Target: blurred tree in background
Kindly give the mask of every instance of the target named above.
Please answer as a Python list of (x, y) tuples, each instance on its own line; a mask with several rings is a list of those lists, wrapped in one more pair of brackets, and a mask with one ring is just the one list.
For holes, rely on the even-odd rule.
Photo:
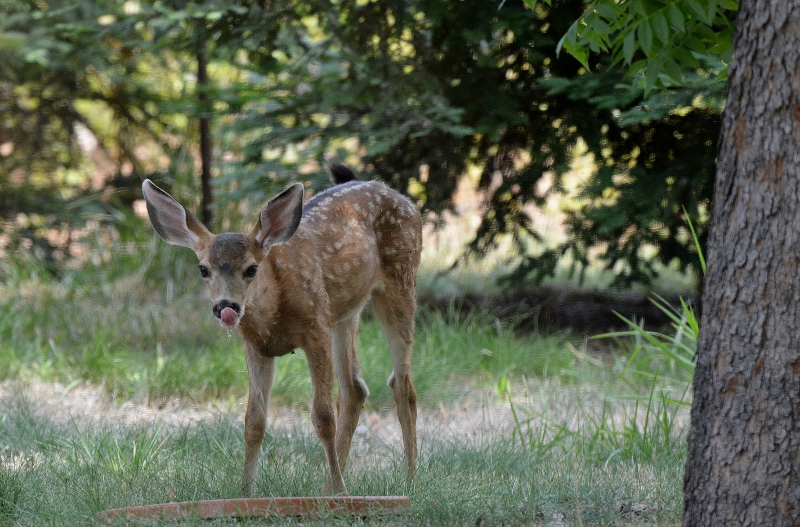
[[(43, 255), (57, 254), (64, 241), (46, 235), (50, 226), (62, 225), (67, 233), (87, 223), (126, 219), (142, 178), (151, 176), (188, 203), (200, 196), (197, 118), (212, 116), (218, 228), (236, 222), (238, 211), (254, 207), (290, 179), (307, 179), (318, 189), (326, 184), (321, 165), (335, 157), (412, 195), (432, 218), (454, 207), (453, 195), (468, 170), (479, 170), (478, 188), (485, 202), (480, 225), (466, 256), (480, 256), (508, 237), (518, 252), (513, 281), (537, 281), (553, 273), (557, 262), (567, 256), (578, 270), (598, 256), (616, 271), (619, 285), (653, 280), (657, 261), (686, 268), (696, 261), (683, 210), (705, 236), (722, 97), (719, 75), (698, 61), (681, 81), (655, 93), (611, 56), (586, 54), (578, 59), (558, 51), (587, 6), (580, 0), (532, 4), (511, 1), (337, 0), (162, 2), (10, 1), (0, 8), (0, 107), (0, 217), (9, 247), (39, 245)], [(577, 151), (592, 157), (596, 168), (567, 212), (567, 242), (548, 246), (530, 217), (530, 208), (562, 189)], [(204, 48), (208, 62), (209, 84), (197, 90), (197, 59)]]

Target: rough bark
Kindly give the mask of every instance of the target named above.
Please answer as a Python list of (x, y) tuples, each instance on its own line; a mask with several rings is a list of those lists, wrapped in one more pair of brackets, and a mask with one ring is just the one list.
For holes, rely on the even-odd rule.
[(708, 266), (703, 297), (703, 309), (685, 479), (684, 526), (721, 525), (785, 526), (800, 525), (800, 277), (797, 272), (800, 265), (800, 0), (764, 2), (741, 1), (720, 140), (718, 167), (707, 255)]

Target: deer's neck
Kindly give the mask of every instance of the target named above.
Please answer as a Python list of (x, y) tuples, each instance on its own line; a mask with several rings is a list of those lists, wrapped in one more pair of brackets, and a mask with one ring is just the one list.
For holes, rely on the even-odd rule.
[(316, 289), (323, 287), (316, 275), (308, 265), (305, 257), (288, 245), (272, 249), (260, 264), (267, 267), (267, 272), (260, 276), (257, 283), (252, 284), (252, 295), (239, 326), (241, 336), (251, 346), (266, 356), (280, 356), (291, 352), (297, 348), (306, 348), (304, 337), (311, 326), (318, 326), (319, 305), (320, 297), (327, 296)]

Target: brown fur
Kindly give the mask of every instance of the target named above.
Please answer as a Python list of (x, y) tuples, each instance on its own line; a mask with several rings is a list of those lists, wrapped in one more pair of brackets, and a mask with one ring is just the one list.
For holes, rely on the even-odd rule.
[[(266, 430), (266, 413), (273, 379), (275, 358), (299, 348), (306, 353), (312, 380), (312, 421), (327, 456), (329, 472), (325, 489), (336, 494), (347, 493), (342, 475), (361, 409), (369, 391), (361, 375), (355, 343), (359, 314), (370, 299), (376, 315), (382, 324), (388, 340), (394, 368), (388, 382), (393, 390), (402, 431), (408, 475), (412, 475), (416, 465), (416, 394), (411, 379), (411, 352), (414, 330), (415, 286), (421, 248), (421, 217), (411, 201), (379, 182), (350, 181), (312, 197), (302, 208), (303, 186), (295, 185), (271, 201), (262, 211), (258, 222), (248, 234), (226, 233), (214, 236), (168, 194), (146, 180), (143, 186), (152, 224), (167, 242), (192, 248), (208, 272), (207, 283), (215, 306), (238, 306), (237, 327), (243, 339), (250, 382), (245, 424), (245, 458), (241, 492), (253, 496), (260, 447)], [(332, 397), (334, 371), (339, 385), (335, 418)], [(249, 266), (258, 265), (255, 277), (246, 277)]]

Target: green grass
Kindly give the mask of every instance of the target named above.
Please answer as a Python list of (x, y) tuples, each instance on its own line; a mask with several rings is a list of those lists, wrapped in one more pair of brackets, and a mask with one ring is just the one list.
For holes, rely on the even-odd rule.
[[(27, 260), (11, 266), (9, 276), (0, 286), (0, 379), (36, 379), (67, 384), (79, 380), (103, 386), (122, 400), (143, 395), (150, 399), (179, 396), (198, 398), (240, 398), (247, 392), (247, 375), (239, 335), (229, 336), (216, 322), (194, 265), (185, 261), (185, 251), (174, 254), (175, 263), (169, 266), (160, 252), (164, 247), (145, 245), (135, 273), (126, 273), (116, 267), (131, 267), (131, 262), (117, 262), (112, 266), (69, 273), (57, 280), (44, 274)], [(569, 339), (566, 335), (517, 337), (510, 328), (489, 316), (420, 311), (413, 359), (415, 386), (425, 399), (451, 401), (462, 395), (452, 386), (463, 385), (462, 379), (469, 379), (469, 384), (496, 384), (509, 375), (557, 375), (570, 369), (571, 359), (560, 351)], [(377, 409), (394, 405), (386, 381), (392, 369), (385, 337), (367, 309), (360, 331), (358, 343), (363, 373), (371, 392), (368, 404)], [(303, 352), (278, 358), (273, 396), (276, 403), (290, 405), (306, 404), (310, 398), (310, 380)]]
[[(108, 331), (97, 331), (86, 344), (58, 344), (53, 338), (45, 339), (41, 334), (28, 341), (13, 333), (0, 346), (0, 379), (35, 379), (66, 384), (75, 381), (84, 381), (103, 386), (117, 397), (125, 399), (144, 394), (151, 399), (173, 396), (190, 396), (202, 399), (240, 397), (247, 392), (247, 376), (241, 342), (237, 334), (230, 338), (220, 327), (203, 328), (201, 323), (200, 331), (207, 331), (197, 346), (181, 342), (147, 344), (138, 348), (124, 341), (117, 340), (112, 326)], [(495, 385), (507, 376), (524, 375), (561, 374), (572, 368), (570, 357), (560, 352), (569, 337), (565, 336), (515, 337), (511, 329), (485, 316), (473, 315), (449, 319), (439, 312), (421, 314), (413, 358), (415, 387), (427, 400), (453, 401), (461, 395), (455, 387), (468, 378), (470, 385)], [(358, 345), (364, 377), (371, 391), (369, 405), (379, 408), (393, 405), (391, 390), (385, 385), (392, 368), (384, 335), (378, 323), (367, 316), (359, 333)], [(277, 404), (298, 405), (310, 400), (310, 380), (304, 353), (299, 353), (278, 358), (273, 396)]]
[[(679, 441), (660, 444), (658, 455), (642, 458), (595, 454), (616, 449), (620, 438), (596, 437), (592, 398), (600, 394), (587, 392), (577, 398), (550, 384), (552, 404), (583, 409), (557, 417), (552, 408), (544, 412), (572, 434), (543, 443), (524, 444), (500, 433), (486, 441), (428, 439), (423, 445), (417, 478), (408, 486), (404, 479), (400, 456), (379, 439), (356, 447), (346, 478), (351, 495), (410, 495), (413, 509), (408, 517), (375, 519), (365, 523), (377, 525), (526, 525), (547, 523), (554, 514), (563, 514), (571, 524), (614, 525), (643, 520), (651, 524), (678, 523), (681, 509), (681, 475), (686, 451)], [(88, 427), (72, 422), (60, 425), (37, 413), (32, 403), (19, 396), (3, 413), (0, 428), (0, 523), (12, 525), (92, 524), (96, 513), (106, 509), (152, 503), (237, 497), (243, 447), (241, 422), (225, 413), (195, 426), (177, 427), (154, 423), (149, 425)], [(303, 496), (319, 494), (324, 476), (324, 457), (316, 438), (305, 430), (293, 430), (271, 433), (265, 441), (257, 486), (258, 495)], [(361, 524), (361, 519), (324, 517), (315, 519), (280, 519), (269, 523), (310, 525)], [(636, 519), (621, 512), (625, 504), (639, 504), (645, 508)], [(163, 522), (156, 525), (206, 525), (210, 522)], [(521, 402), (519, 412), (532, 410)]]
[[(169, 247), (133, 229), (121, 232), (112, 249), (104, 242), (88, 248), (90, 256), (80, 269), (65, 269), (60, 277), (48, 276), (33, 259), (21, 254), (4, 261), (0, 275), (0, 382), (15, 394), (0, 409), (0, 525), (46, 525), (91, 524), (98, 510), (169, 501), (237, 497), (243, 448), (240, 400), (246, 395), (247, 377), (239, 337), (229, 337), (214, 320), (192, 253)], [(488, 401), (482, 412), (512, 412), (511, 423), (482, 438), (430, 434), (421, 441), (419, 474), (410, 487), (405, 484), (400, 453), (384, 436), (358, 440), (346, 478), (351, 494), (410, 494), (413, 505), (410, 516), (366, 521), (378, 525), (543, 525), (562, 516), (572, 525), (677, 524), (681, 514), (688, 380), (669, 356), (670, 340), (662, 351), (637, 351), (648, 338), (637, 330), (617, 335), (620, 351), (593, 356), (576, 335), (521, 335), (489, 314), (443, 313), (421, 309), (418, 316), (412, 369), (422, 413), (463, 406), (472, 409), (476, 398)], [(100, 387), (118, 404), (158, 405), (166, 400), (228, 408), (194, 426), (180, 426), (156, 420), (147, 425), (55, 419), (28, 397), (29, 388), (43, 383), (60, 385), (67, 396), (74, 385)], [(260, 495), (312, 495), (320, 493), (324, 477), (322, 449), (308, 426), (293, 430), (271, 429), (264, 446), (257, 488)], [(371, 392), (366, 410), (382, 417), (395, 405), (386, 383), (391, 364), (381, 328), (366, 312), (358, 339), (363, 374)], [(311, 383), (303, 353), (278, 358), (272, 405), (307, 414)], [(329, 525), (362, 523), (359, 518), (277, 519), (269, 524)]]

